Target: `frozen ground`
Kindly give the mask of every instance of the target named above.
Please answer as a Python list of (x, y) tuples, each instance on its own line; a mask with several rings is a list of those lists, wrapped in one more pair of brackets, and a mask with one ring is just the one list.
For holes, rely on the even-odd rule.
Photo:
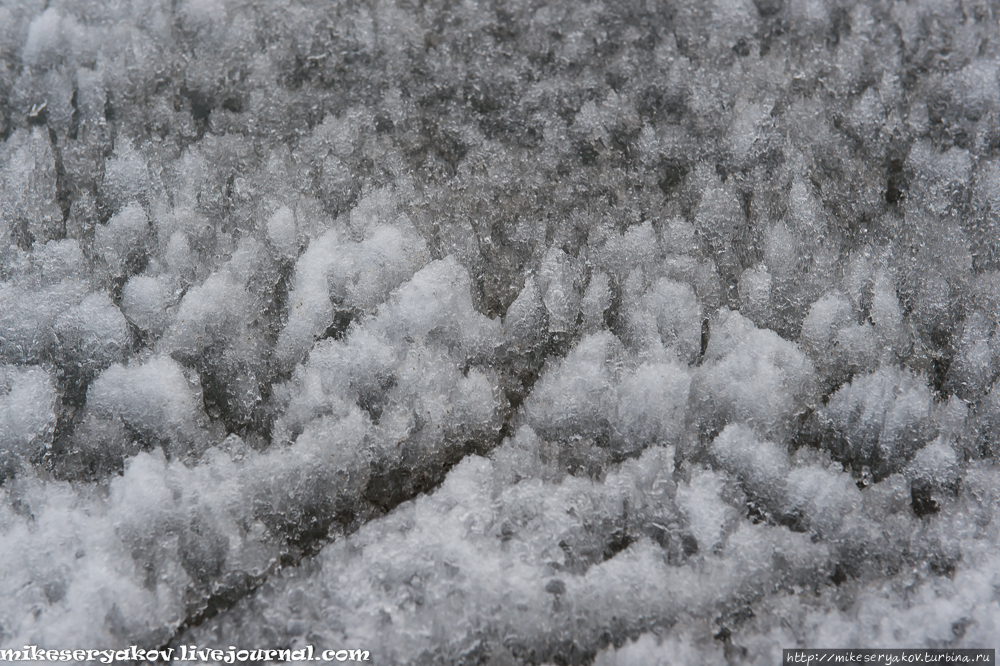
[(998, 647), (1000, 628), (1000, 236), (1000, 4), (994, 0), (694, 0), (520, 1), (0, 0), (0, 647), (200, 646), (366, 648), (378, 664), (778, 664), (781, 647)]

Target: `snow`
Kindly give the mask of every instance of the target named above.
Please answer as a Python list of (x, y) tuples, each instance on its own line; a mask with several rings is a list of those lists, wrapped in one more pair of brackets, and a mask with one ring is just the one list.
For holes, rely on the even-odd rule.
[(96, 229), (94, 240), (95, 250), (107, 265), (109, 273), (113, 276), (120, 276), (136, 271), (138, 262), (142, 261), (149, 232), (149, 222), (145, 212), (137, 203), (131, 203), (113, 216), (106, 225), (101, 225)]
[(576, 3), (163, 2), (70, 3), (24, 0), (0, 6), (0, 647), (90, 645), (364, 647), (381, 663), (775, 663), (783, 647), (992, 647), (1000, 627), (995, 595), (1000, 516), (1000, 342), (1000, 158), (998, 17), (983, 3), (790, 0)]
[[(123, 428), (136, 432), (139, 436), (162, 444), (167, 451), (175, 455), (184, 455), (199, 447), (204, 436), (197, 422), (204, 418), (200, 406), (200, 386), (191, 385), (181, 366), (168, 357), (158, 356), (144, 363), (125, 367), (119, 364), (112, 365), (91, 383), (87, 391), (87, 410), (89, 418), (99, 423), (107, 423), (110, 427), (102, 433), (112, 434), (116, 439), (127, 440), (132, 438), (118, 428)], [(87, 446), (101, 446), (100, 441), (86, 441)]]
[(157, 335), (163, 332), (169, 322), (168, 310), (176, 300), (174, 291), (167, 279), (143, 275), (139, 275), (131, 277), (122, 289), (121, 310), (128, 320), (144, 331)]
[(720, 427), (726, 423), (746, 423), (765, 437), (781, 440), (793, 433), (795, 419), (806, 410), (814, 407), (817, 398), (818, 380), (814, 366), (797, 345), (782, 338), (772, 331), (758, 329), (736, 312), (721, 310), (711, 329), (722, 330), (722, 335), (710, 341), (705, 356), (706, 362), (696, 371), (692, 386), (692, 399), (697, 406), (695, 414), (704, 428)]
[(15, 366), (2, 366), (0, 377), (2, 377), (0, 403), (0, 438), (4, 453), (13, 453), (29, 458), (39, 453), (50, 446), (55, 425), (55, 410), (57, 395), (52, 378), (41, 368), (22, 369)]

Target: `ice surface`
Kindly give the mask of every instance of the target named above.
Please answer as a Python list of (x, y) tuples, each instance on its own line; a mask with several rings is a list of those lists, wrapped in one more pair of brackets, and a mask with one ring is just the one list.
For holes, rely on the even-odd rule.
[(1000, 124), (999, 13), (982, 2), (771, 0), (657, 3), (235, 2), (29, 2), (0, 5), (0, 647), (156, 644), (364, 647), (384, 663), (775, 663), (783, 646), (993, 646), (1000, 627), (995, 597), (1000, 496), (1000, 342)]

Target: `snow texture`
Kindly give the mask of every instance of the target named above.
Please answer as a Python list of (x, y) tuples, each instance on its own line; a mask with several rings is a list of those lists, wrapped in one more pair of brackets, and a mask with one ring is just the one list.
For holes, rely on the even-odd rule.
[(1000, 66), (1000, 5), (989, 0), (427, 1), (0, 1), (0, 648), (215, 646), (368, 649), (375, 664), (777, 664), (783, 647), (995, 647), (1000, 630)]

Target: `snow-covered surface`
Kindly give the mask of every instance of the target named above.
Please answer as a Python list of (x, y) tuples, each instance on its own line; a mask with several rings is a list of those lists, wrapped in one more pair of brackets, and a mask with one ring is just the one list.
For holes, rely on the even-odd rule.
[(765, 0), (554, 2), (5, 0), (0, 13), (0, 647), (212, 646), (366, 648), (375, 663), (778, 664), (782, 647), (996, 647), (1000, 632), (1000, 447), (1000, 4), (986, 0)]

